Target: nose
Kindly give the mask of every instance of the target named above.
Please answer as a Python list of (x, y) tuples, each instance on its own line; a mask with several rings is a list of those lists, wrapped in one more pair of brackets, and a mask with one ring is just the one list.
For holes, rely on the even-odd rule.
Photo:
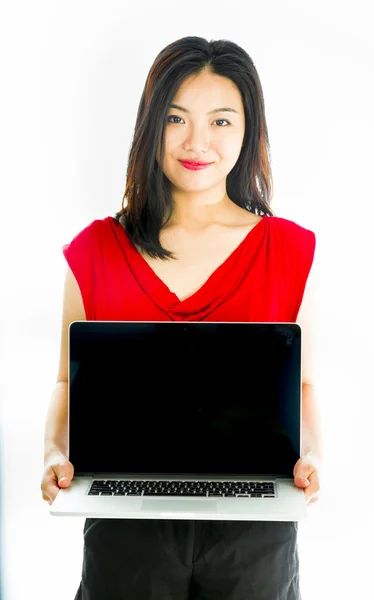
[(209, 150), (210, 146), (210, 137), (207, 126), (191, 125), (183, 144), (184, 150), (202, 151), (205, 152)]

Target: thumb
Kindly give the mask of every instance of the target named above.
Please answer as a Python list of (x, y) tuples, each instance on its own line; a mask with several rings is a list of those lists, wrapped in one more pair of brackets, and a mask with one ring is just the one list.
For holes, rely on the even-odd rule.
[(294, 478), (295, 482), (295, 484), (299, 487), (307, 487), (310, 483), (310, 481), (300, 473), (298, 474), (296, 474)]
[(73, 471), (74, 473), (73, 465), (69, 462), (59, 465), (55, 465), (55, 471), (57, 476), (58, 482), (59, 487), (68, 487), (70, 484), (73, 477)]
[(294, 468), (293, 475), (294, 473), (294, 482), (297, 487), (301, 487), (303, 488), (307, 487), (310, 483), (309, 479), (306, 477), (310, 476), (313, 470), (312, 466), (309, 461), (302, 456), (297, 462)]

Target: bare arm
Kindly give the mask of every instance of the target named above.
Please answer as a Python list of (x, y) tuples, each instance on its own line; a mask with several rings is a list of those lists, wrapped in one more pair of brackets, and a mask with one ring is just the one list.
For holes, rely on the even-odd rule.
[(53, 391), (46, 418), (44, 446), (44, 461), (47, 462), (51, 454), (57, 451), (67, 458), (68, 452), (68, 383), (64, 381), (58, 381)]
[(318, 401), (315, 386), (311, 384), (306, 384), (302, 383), (302, 435), (303, 439), (302, 448), (302, 455), (305, 456), (312, 454), (322, 461), (323, 455), (322, 429), (320, 416), (318, 408)]
[(318, 258), (315, 257), (306, 285), (302, 302), (296, 322), (301, 326), (302, 332), (302, 456), (312, 454), (322, 460), (323, 449), (322, 428), (318, 405), (317, 388), (317, 374), (318, 370), (316, 362), (317, 358), (316, 344), (317, 338), (316, 300), (319, 286), (318, 279)]
[(64, 287), (60, 355), (56, 385), (53, 391), (46, 418), (44, 444), (44, 472), (41, 487), (43, 498), (51, 504), (59, 490), (60, 477), (67, 477), (63, 486), (69, 485), (73, 474), (73, 467), (68, 460), (68, 330), (70, 323), (76, 320), (86, 320), (83, 302), (78, 284), (69, 266), (67, 269)]
[(60, 353), (60, 357), (56, 385), (53, 391), (47, 415), (45, 430), (45, 443), (44, 454), (45, 458), (52, 452), (56, 450), (60, 451), (65, 455), (67, 454), (68, 416), (68, 330), (70, 323), (76, 320), (85, 320), (86, 317), (80, 290), (76, 280), (69, 266), (67, 269), (64, 287)]

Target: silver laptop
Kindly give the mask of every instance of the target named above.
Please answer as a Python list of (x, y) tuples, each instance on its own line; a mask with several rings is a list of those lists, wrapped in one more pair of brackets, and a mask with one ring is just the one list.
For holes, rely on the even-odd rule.
[(157, 322), (75, 321), (69, 327), (69, 459), (76, 470), (70, 487), (59, 491), (50, 509), (51, 515), (95, 517), (100, 518), (298, 521), (307, 518), (304, 491), (294, 484), (293, 469), (301, 453), (301, 329), (297, 323), (239, 322)]

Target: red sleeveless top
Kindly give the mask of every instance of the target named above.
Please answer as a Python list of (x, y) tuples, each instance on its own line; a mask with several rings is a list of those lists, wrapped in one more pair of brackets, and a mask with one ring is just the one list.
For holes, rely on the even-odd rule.
[(128, 321), (166, 321), (170, 320), (215, 321), (296, 322), (309, 272), (313, 262), (316, 240), (313, 232), (285, 218), (264, 215), (262, 219), (252, 228), (240, 244), (195, 293), (181, 301), (154, 272), (130, 240), (122, 226), (111, 216), (93, 221), (75, 236), (71, 242), (63, 246), (63, 253), (78, 283), (82, 296), (87, 320)]

